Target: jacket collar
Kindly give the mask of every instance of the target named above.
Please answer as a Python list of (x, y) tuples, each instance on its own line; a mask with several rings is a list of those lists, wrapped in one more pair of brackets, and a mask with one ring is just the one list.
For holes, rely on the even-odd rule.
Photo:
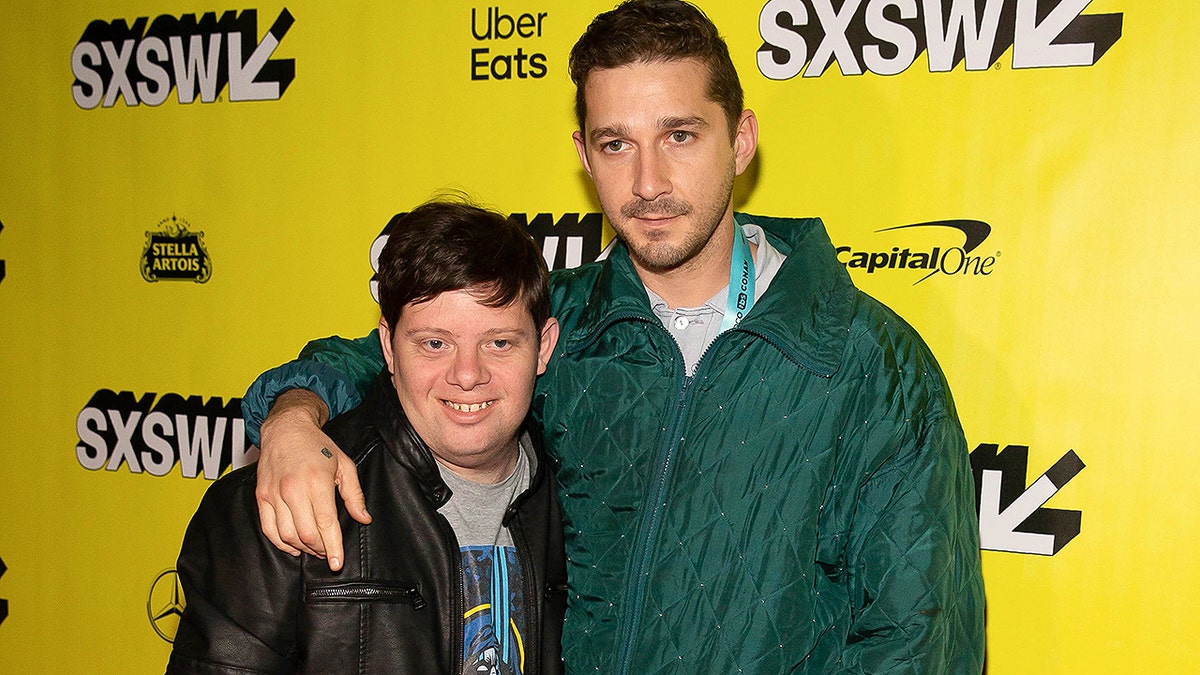
[[(843, 266), (836, 261), (836, 254), (820, 218), (794, 219), (761, 217), (737, 213), (734, 220), (739, 225), (753, 223), (763, 228), (771, 244), (788, 257), (766, 291), (736, 329), (766, 339), (793, 361), (819, 375), (828, 377), (837, 372), (847, 337), (856, 290)], [(644, 286), (635, 271), (624, 243), (617, 241), (601, 267), (576, 329), (566, 336), (566, 351), (571, 352), (584, 348), (615, 323), (632, 318), (659, 323), (651, 309)]]

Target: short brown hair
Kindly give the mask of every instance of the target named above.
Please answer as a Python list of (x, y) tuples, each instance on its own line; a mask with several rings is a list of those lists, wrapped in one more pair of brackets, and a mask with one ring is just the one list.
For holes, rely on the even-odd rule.
[(722, 107), (727, 117), (731, 138), (735, 133), (738, 120), (743, 110), (743, 91), (727, 46), (716, 27), (700, 9), (683, 0), (628, 0), (614, 9), (597, 16), (572, 48), (569, 64), (571, 77), (576, 86), (575, 111), (580, 131), (585, 131), (586, 105), (584, 92), (589, 74), (594, 70), (614, 68), (635, 63), (697, 59), (709, 70), (708, 98)]
[(531, 236), (519, 225), (499, 213), (470, 203), (465, 200), (444, 197), (423, 204), (406, 213), (395, 216), (389, 225), (388, 239), (379, 256), (377, 276), (381, 313), (388, 326), (394, 329), (404, 307), (410, 303), (428, 301), (445, 292), (467, 290), (477, 294), (482, 304), (493, 307), (504, 307), (517, 300), (523, 301), (530, 312), (536, 330), (540, 331), (549, 317), (548, 271), (543, 256)]

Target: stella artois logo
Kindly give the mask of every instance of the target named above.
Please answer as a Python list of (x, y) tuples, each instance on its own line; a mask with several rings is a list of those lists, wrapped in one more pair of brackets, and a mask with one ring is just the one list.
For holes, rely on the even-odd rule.
[(212, 263), (203, 241), (204, 232), (192, 232), (185, 220), (172, 216), (158, 223), (158, 231), (146, 231), (146, 242), (141, 261), (141, 272), (144, 279), (149, 282), (165, 280), (182, 280), (205, 284), (212, 275)]

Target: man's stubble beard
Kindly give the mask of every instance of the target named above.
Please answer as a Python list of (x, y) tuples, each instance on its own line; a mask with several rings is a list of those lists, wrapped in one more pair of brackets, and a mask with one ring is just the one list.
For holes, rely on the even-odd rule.
[[(632, 259), (642, 268), (654, 273), (666, 273), (677, 269), (696, 258), (705, 248), (712, 238), (730, 204), (735, 173), (731, 166), (720, 184), (720, 194), (724, 197), (699, 212), (687, 201), (670, 197), (661, 198), (651, 201), (635, 198), (620, 207), (621, 222), (610, 218), (618, 235), (625, 243)], [(651, 237), (646, 240), (624, 236), (621, 231), (629, 219), (651, 215), (693, 217), (698, 226), (688, 232), (684, 241), (677, 245)]]

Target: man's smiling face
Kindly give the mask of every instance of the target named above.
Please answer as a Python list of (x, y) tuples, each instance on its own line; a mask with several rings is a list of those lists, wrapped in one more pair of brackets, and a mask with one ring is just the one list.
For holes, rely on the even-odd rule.
[(467, 479), (488, 483), (504, 478), (504, 469), (516, 456), (518, 430), (528, 411), (537, 375), (543, 373), (557, 337), (557, 326), (552, 318), (544, 327), (536, 327), (527, 307), (520, 299), (500, 308), (480, 304), (478, 296), (467, 289), (442, 293), (428, 301), (405, 304), (393, 331), (381, 321), (380, 336), (386, 361), (403, 409), (413, 427), (443, 465)]

